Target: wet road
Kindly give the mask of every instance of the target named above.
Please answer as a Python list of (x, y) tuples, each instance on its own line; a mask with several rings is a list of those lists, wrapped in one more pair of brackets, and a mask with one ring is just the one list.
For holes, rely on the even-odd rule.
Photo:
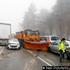
[(44, 52), (40, 51), (40, 52), (28, 50), (21, 48), (23, 49), (17, 50), (8, 50), (4, 47), (0, 47), (0, 70), (42, 70), (42, 66), (57, 66), (61, 65), (59, 66), (63, 65), (61, 66), (65, 65), (66, 66), (70, 66), (70, 60), (66, 60), (66, 59), (62, 61), (64, 62), (60, 63), (59, 60), (59, 56), (55, 54), (48, 52)]
[(70, 66), (70, 58), (69, 60), (65, 59), (63, 59), (62, 63), (60, 63), (59, 58), (59, 56), (58, 55), (51, 52), (44, 52), (40, 51), (40, 52), (35, 51), (31, 51), (29, 50), (30, 53), (34, 55), (38, 55), (37, 56), (45, 61), (46, 64), (46, 62), (51, 66)]
[(7, 50), (5, 47), (0, 55), (0, 70), (42, 70), (42, 66), (47, 66), (47, 64), (41, 61), (41, 60), (27, 52), (25, 49), (17, 50)]

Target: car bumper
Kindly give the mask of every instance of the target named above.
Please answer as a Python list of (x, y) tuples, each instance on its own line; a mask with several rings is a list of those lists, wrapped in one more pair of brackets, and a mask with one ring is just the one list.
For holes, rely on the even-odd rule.
[(8, 48), (11, 49), (16, 49), (20, 48), (19, 44), (18, 46), (14, 45), (8, 45)]

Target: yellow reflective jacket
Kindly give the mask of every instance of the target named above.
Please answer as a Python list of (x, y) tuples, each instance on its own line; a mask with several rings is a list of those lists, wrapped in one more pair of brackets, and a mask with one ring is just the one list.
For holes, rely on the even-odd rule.
[(63, 41), (59, 43), (58, 46), (58, 50), (63, 50), (61, 51), (65, 52), (65, 43)]

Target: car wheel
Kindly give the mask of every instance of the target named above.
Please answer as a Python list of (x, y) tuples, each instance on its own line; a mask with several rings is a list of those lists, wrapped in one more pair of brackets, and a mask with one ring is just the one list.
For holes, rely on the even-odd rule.
[(11, 48), (7, 47), (8, 50)]
[(17, 49), (20, 50), (22, 48), (20, 47)]

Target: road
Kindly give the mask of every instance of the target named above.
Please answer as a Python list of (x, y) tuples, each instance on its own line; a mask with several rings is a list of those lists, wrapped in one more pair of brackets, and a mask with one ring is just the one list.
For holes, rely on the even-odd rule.
[(2, 51), (0, 55), (0, 70), (42, 70), (42, 66), (47, 66), (47, 64), (43, 62), (36, 57), (31, 54), (24, 49), (18, 50), (7, 50), (6, 48), (2, 48), (1, 47)]
[[(29, 53), (31, 53), (32, 55), (37, 56), (39, 59), (41, 59), (42, 61), (45, 62), (46, 64), (48, 63), (49, 66), (70, 66), (70, 59), (69, 60), (68, 59), (63, 59), (62, 63), (59, 62), (59, 56), (58, 55), (51, 52), (43, 52), (43, 51), (31, 51), (31, 50), (28, 50)], [(48, 62), (46, 63), (46, 62)], [(43, 59), (43, 60), (42, 59)]]
[(8, 50), (4, 47), (0, 47), (0, 70), (42, 70), (42, 66), (53, 66), (62, 65), (69, 66), (70, 64), (70, 60), (65, 60), (67, 59), (63, 60), (63, 61), (61, 64), (59, 61), (59, 56), (55, 54), (49, 52), (45, 52), (39, 51), (41, 52), (35, 51), (27, 50), (23, 48), (19, 50)]

